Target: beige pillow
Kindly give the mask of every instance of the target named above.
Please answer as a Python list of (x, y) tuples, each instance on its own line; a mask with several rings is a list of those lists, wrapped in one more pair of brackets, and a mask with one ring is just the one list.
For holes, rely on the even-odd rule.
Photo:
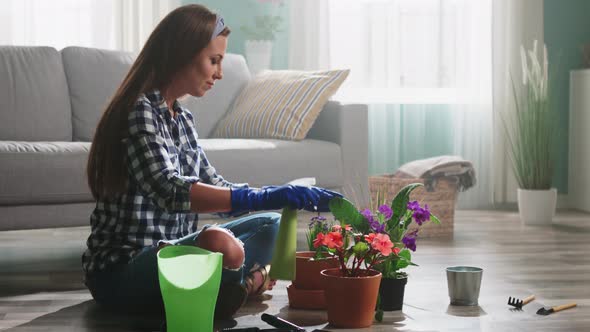
[(349, 74), (349, 70), (310, 71), (283, 71), (264, 71), (250, 81), (234, 102), (232, 109), (220, 120), (213, 134), (215, 138), (272, 138), (292, 140), (303, 140), (326, 102), (337, 90)]

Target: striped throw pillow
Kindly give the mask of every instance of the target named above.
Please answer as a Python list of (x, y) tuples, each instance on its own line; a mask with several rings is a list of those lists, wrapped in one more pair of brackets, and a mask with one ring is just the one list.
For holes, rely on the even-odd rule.
[(300, 140), (304, 139), (326, 102), (337, 90), (349, 74), (349, 70), (309, 71), (296, 71), (283, 70), (279, 71), (264, 71), (251, 80), (236, 99), (231, 109), (218, 123), (212, 136), (218, 138), (271, 138), (291, 140)]

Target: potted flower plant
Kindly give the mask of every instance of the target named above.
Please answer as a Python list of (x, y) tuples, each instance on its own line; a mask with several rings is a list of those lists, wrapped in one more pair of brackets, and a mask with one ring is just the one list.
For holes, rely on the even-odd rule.
[(551, 223), (555, 211), (557, 196), (557, 190), (552, 187), (552, 183), (556, 158), (556, 151), (553, 142), (558, 133), (557, 129), (558, 123), (556, 116), (551, 107), (547, 51), (544, 45), (542, 61), (538, 56), (536, 40), (532, 49), (527, 52), (521, 45), (522, 77), (522, 86), (518, 87), (512, 79), (512, 87), (516, 108), (514, 112), (509, 113), (505, 111), (500, 113), (509, 146), (509, 153), (512, 166), (519, 187), (517, 193), (519, 213), (522, 222), (526, 224), (544, 224)]
[[(408, 227), (413, 221), (420, 225), (428, 221), (441, 222), (429, 211), (427, 206), (421, 207), (417, 201), (409, 202), (410, 192), (423, 184), (415, 183), (402, 188), (392, 201), (390, 206), (382, 204), (375, 216), (368, 210), (359, 211), (348, 200), (341, 198), (333, 199), (330, 203), (330, 210), (341, 225), (334, 225), (331, 232), (321, 231), (315, 236), (314, 245), (323, 248), (337, 256), (340, 264), (339, 268), (321, 271), (324, 281), (329, 323), (335, 326), (353, 328), (366, 327), (371, 325), (374, 317), (381, 319), (383, 306), (388, 310), (395, 310), (396, 303), (403, 303), (403, 290), (408, 276), (400, 270), (410, 265), (415, 265), (411, 260), (410, 251), (416, 251), (415, 242), (419, 230), (408, 231)], [(377, 304), (377, 298), (380, 293), (381, 303)], [(377, 316), (374, 315), (376, 304), (378, 309)], [(396, 293), (398, 298), (394, 299)]]
[(308, 247), (308, 251), (302, 251), (296, 252), (296, 261), (295, 278), (292, 283), (287, 288), (290, 307), (304, 309), (325, 309), (326, 305), (324, 294), (323, 286), (320, 280), (320, 272), (325, 269), (337, 267), (338, 263), (336, 257), (322, 247), (318, 247), (314, 246), (314, 240), (319, 233), (324, 233), (330, 231), (331, 225), (325, 217), (318, 215), (312, 218), (306, 235)]
[(354, 328), (368, 327), (372, 324), (382, 275), (375, 267), (387, 260), (391, 256), (397, 256), (401, 250), (391, 241), (389, 234), (375, 231), (366, 218), (347, 200), (343, 198), (335, 198), (330, 201), (330, 211), (341, 224), (333, 225), (331, 231), (318, 232), (314, 240), (314, 247), (322, 248), (338, 257), (339, 267), (321, 271), (324, 284), (329, 324), (337, 327)]
[[(389, 205), (379, 203), (378, 211), (374, 214), (368, 209), (364, 209), (361, 213), (373, 231), (379, 234), (387, 234), (394, 245), (394, 255), (390, 255), (374, 267), (383, 274), (380, 286), (378, 311), (377, 318), (381, 319), (382, 311), (402, 310), (404, 293), (408, 275), (401, 270), (411, 265), (418, 266), (412, 262), (411, 253), (416, 251), (416, 242), (421, 226), (430, 221), (440, 225), (440, 220), (429, 211), (428, 205), (421, 206), (418, 201), (409, 201), (411, 192), (423, 184), (415, 183), (406, 186), (400, 190)], [(416, 225), (416, 228), (409, 229), (413, 221)]]

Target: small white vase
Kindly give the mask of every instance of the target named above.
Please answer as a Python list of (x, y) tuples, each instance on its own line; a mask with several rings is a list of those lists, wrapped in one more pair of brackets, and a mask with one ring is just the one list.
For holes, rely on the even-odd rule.
[(557, 197), (557, 190), (554, 188), (547, 190), (527, 190), (518, 188), (517, 191), (519, 214), (521, 221), (526, 225), (546, 225), (551, 224), (555, 214)]
[(270, 40), (245, 40), (245, 54), (249, 69), (252, 75), (256, 76), (260, 71), (270, 69), (271, 63), (273, 42)]

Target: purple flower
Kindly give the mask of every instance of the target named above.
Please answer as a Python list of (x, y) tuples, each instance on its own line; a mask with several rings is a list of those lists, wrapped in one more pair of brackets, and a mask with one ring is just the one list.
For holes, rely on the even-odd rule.
[(416, 201), (412, 201), (407, 204), (407, 209), (414, 211), (420, 208), (420, 206), (418, 202)]
[(378, 209), (379, 212), (384, 215), (385, 219), (389, 219), (392, 217), (393, 213), (392, 209), (387, 205), (381, 205)]
[(360, 212), (365, 218), (370, 225), (376, 222), (378, 223), (376, 219), (374, 217), (372, 213), (369, 209), (365, 209)]
[(308, 228), (313, 228), (316, 224), (323, 225), (326, 220), (328, 220), (324, 217), (319, 215), (317, 216), (315, 216), (310, 219), (311, 221), (308, 226), (310, 227)]
[(370, 209), (367, 208), (359, 212), (366, 218), (366, 219), (370, 221), (372, 218), (372, 211), (371, 213)]
[(380, 223), (376, 220), (375, 220), (371, 223), (370, 221), (370, 227), (377, 233), (385, 233), (385, 224), (382, 224)]
[(426, 204), (424, 208), (420, 208), (420, 207), (414, 210), (413, 217), (417, 224), (421, 226), (426, 221), (430, 220), (430, 212), (427, 205)]
[(328, 219), (322, 216), (318, 215), (319, 216), (315, 216), (311, 218), (311, 221), (316, 222), (322, 222), (327, 220)]
[(385, 233), (385, 224), (382, 224), (377, 220), (369, 209), (365, 209), (359, 212), (363, 215), (367, 221), (371, 229), (377, 233)]
[(405, 247), (415, 252), (416, 250), (416, 237), (408, 236), (404, 236), (402, 240), (403, 244), (404, 242)]

